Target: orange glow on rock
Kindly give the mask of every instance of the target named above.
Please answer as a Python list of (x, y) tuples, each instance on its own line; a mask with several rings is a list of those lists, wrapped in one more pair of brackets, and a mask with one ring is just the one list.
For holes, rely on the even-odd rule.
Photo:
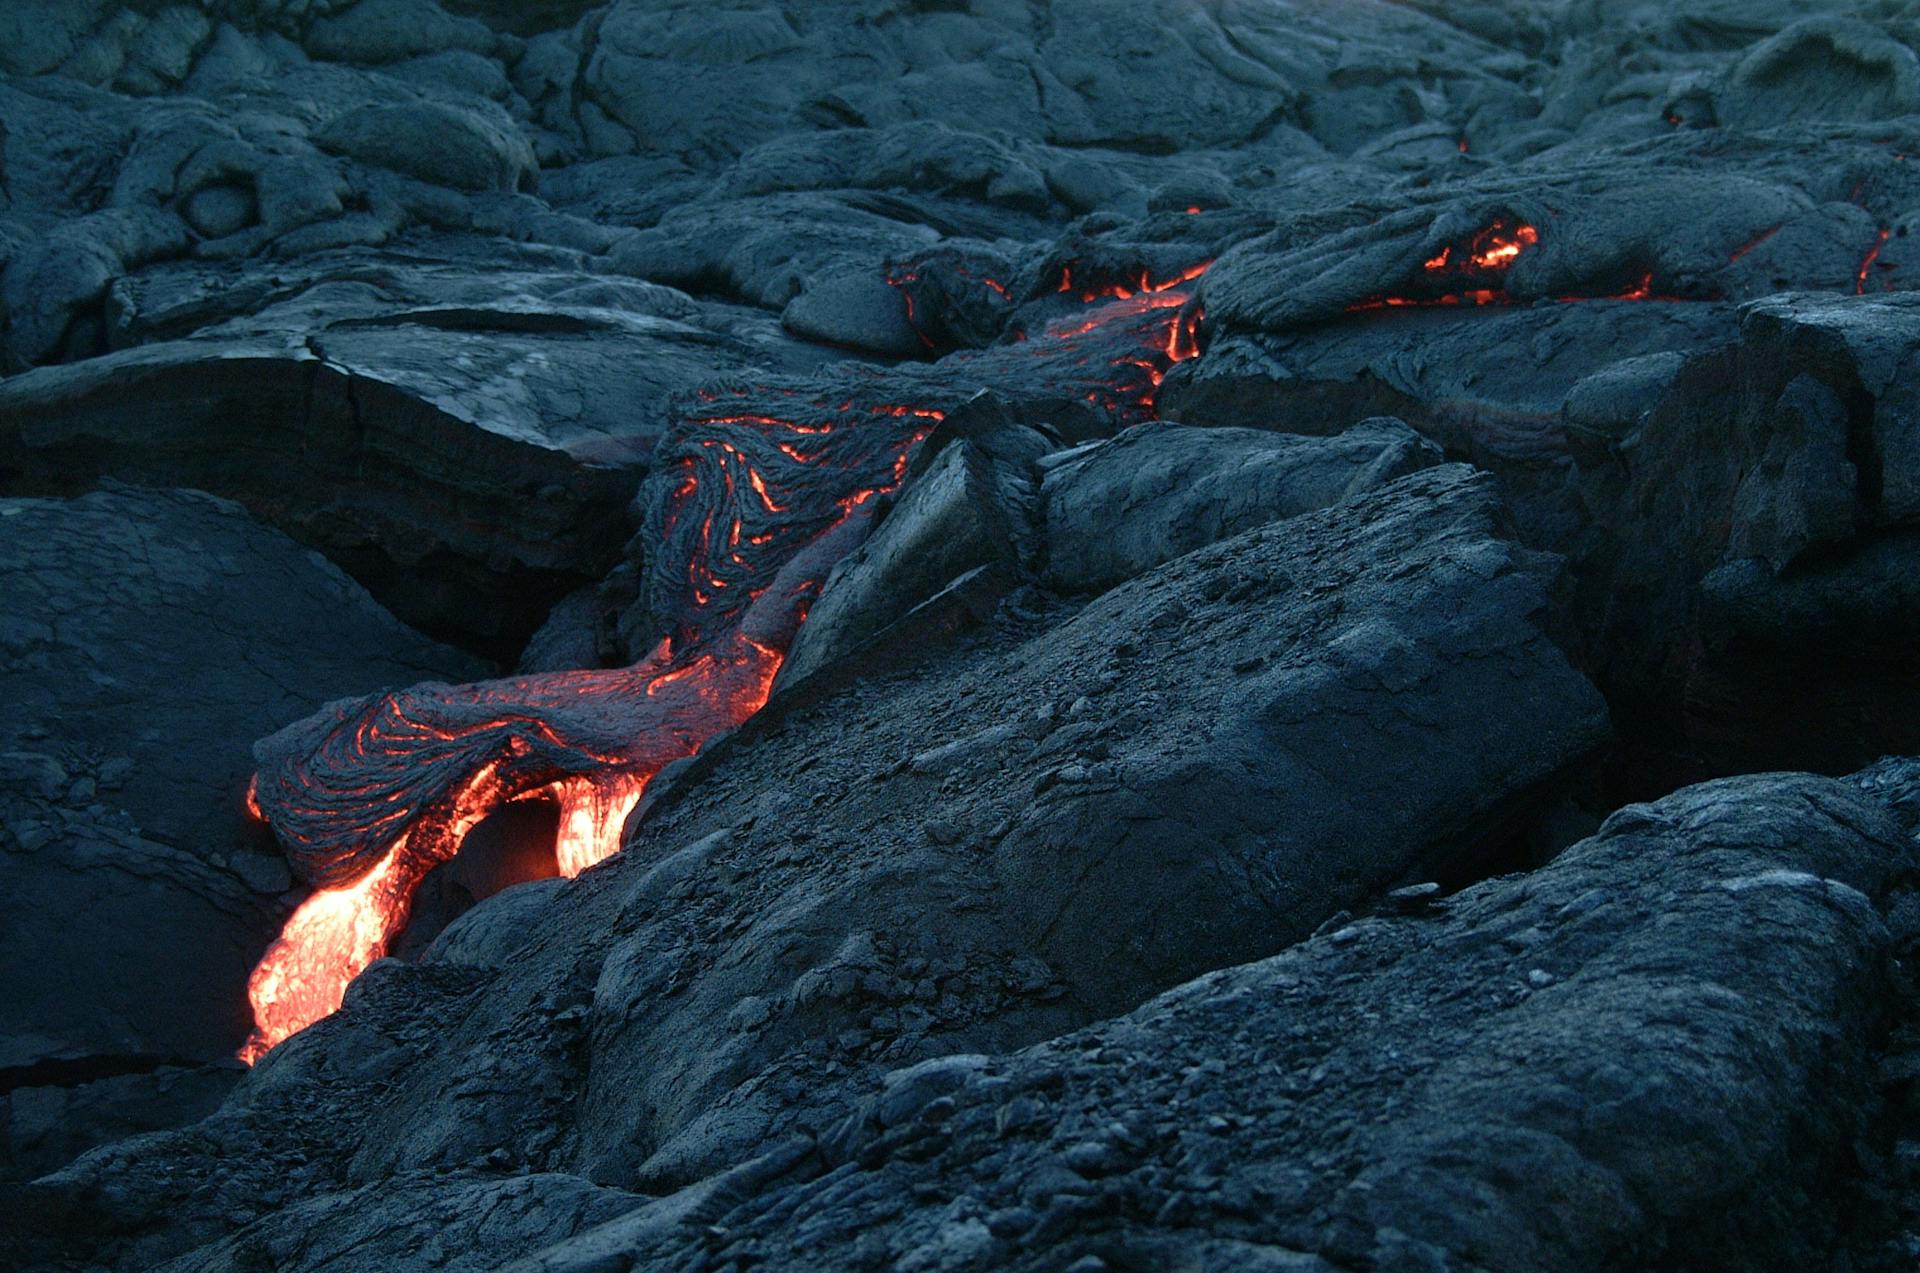
[[(1533, 225), (1497, 220), (1464, 242), (1448, 245), (1423, 262), (1422, 275), (1410, 281), (1408, 293), (1377, 296), (1347, 306), (1348, 313), (1407, 308), (1444, 308), (1501, 306), (1521, 303), (1508, 290), (1502, 277), (1525, 252), (1541, 242), (1541, 234)], [(1647, 270), (1633, 286), (1608, 295), (1577, 295), (1552, 298), (1559, 303), (1607, 300), (1637, 301), (1685, 299), (1654, 294), (1655, 275)], [(1735, 262), (1772, 236), (1777, 226), (1733, 254)], [(1860, 269), (1864, 279), (1877, 254), (1874, 250)]]
[[(1204, 262), (1166, 278), (1138, 277), (1091, 288), (1088, 312), (1056, 319), (1034, 340), (963, 352), (882, 380), (863, 369), (831, 396), (780, 386), (759, 389), (724, 414), (692, 413), (658, 458), (661, 478), (648, 523), (661, 542), (670, 634), (634, 666), (512, 677), (465, 686), (430, 685), (333, 704), (258, 744), (261, 766), (248, 790), (248, 810), (268, 823), (315, 892), (293, 914), (248, 981), (256, 1026), (239, 1055), (251, 1064), (282, 1040), (338, 1009), (350, 981), (384, 953), (407, 923), (413, 892), (429, 871), (456, 855), (468, 833), (491, 813), (515, 801), (545, 799), (557, 804), (556, 866), (569, 878), (619, 852), (627, 823), (661, 771), (764, 707), (789, 645), (832, 566), (861, 541), (882, 496), (899, 489), (915, 452), (947, 415), (944, 407), (1011, 376), (1086, 396), (1125, 424), (1148, 418), (1167, 367), (1198, 355), (1199, 312), (1186, 287), (1206, 271)], [(700, 403), (749, 396), (745, 388), (713, 386), (694, 395)], [(1070, 266), (1062, 271), (1062, 291), (1073, 294)]]
[(1779, 233), (1783, 226), (1777, 224), (1762, 232), (1733, 252), (1729, 257), (1729, 264), (1736, 264), (1762, 245), (1769, 241)]
[(1504, 270), (1520, 257), (1523, 251), (1539, 242), (1539, 232), (1531, 225), (1521, 224), (1509, 232), (1498, 222), (1476, 239), (1470, 260), (1475, 268), (1495, 271)]
[(248, 994), (254, 1013), (255, 1027), (237, 1055), (249, 1066), (284, 1039), (339, 1008), (349, 982), (384, 953), (393, 937), (404, 927), (413, 888), (418, 882), (406, 854), (404, 837), (374, 868), (354, 884), (318, 891), (298, 907), (249, 977)]
[(1891, 229), (1881, 228), (1877, 232), (1875, 241), (1869, 248), (1858, 269), (1856, 280), (1856, 295), (1866, 295), (1870, 275), (1891, 237)]

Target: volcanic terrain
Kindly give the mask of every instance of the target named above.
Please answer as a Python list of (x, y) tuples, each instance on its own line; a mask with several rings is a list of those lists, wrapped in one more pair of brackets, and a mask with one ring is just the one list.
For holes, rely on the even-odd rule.
[(0, 35), (0, 1268), (50, 1273), (628, 1273), (769, 1270), (1319, 1273), (1353, 1270), (1911, 1270), (1920, 1266), (1920, 0), (4, 0)]

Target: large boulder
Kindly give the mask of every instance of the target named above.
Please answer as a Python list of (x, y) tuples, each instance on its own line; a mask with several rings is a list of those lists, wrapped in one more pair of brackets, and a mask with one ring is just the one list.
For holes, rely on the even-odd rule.
[(1920, 750), (1920, 704), (1911, 655), (1920, 630), (1920, 437), (1913, 408), (1920, 385), (1920, 307), (1906, 296), (1844, 297), (1788, 294), (1745, 308), (1736, 342), (1694, 356), (1581, 472), (1584, 524), (1576, 538), (1577, 627), (1593, 667), (1622, 709), (1668, 740), (1682, 765), (1718, 770), (1793, 765), (1834, 773), (1890, 753)]
[(400, 105), (373, 105), (360, 107), (336, 117), (315, 134), (315, 141), (324, 149), (434, 185), (465, 191), (511, 191), (530, 188), (536, 182), (537, 164), (530, 146), (505, 117), (492, 118), (484, 111), (427, 101)]
[(993, 572), (1003, 593), (1020, 580), (1022, 549), (1032, 541), (1032, 483), (1018, 465), (999, 464), (984, 447), (963, 439), (945, 448), (909, 486), (869, 540), (834, 567), (782, 667), (780, 686), (796, 683), (832, 662), (855, 654), (920, 604), (970, 572)]

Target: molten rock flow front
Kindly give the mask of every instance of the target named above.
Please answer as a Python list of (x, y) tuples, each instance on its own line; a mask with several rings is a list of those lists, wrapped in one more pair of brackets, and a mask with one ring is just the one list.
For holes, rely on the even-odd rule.
[(1156, 393), (1168, 366), (1195, 355), (1198, 314), (1187, 287), (1206, 269), (1203, 263), (1173, 274), (1082, 282), (1063, 269), (1056, 289), (1075, 310), (1018, 339), (927, 363), (882, 369), (858, 366), (812, 381), (707, 389), (658, 451), (645, 525), (659, 547), (648, 583), (652, 607), (670, 629), (649, 657), (628, 668), (521, 676), (463, 686), (433, 684), (336, 703), (262, 741), (249, 805), (274, 830), (296, 870), (319, 890), (294, 913), (249, 978), (255, 1028), (239, 1054), (251, 1063), (288, 1036), (337, 1009), (352, 978), (385, 953), (407, 922), (414, 889), (489, 814), (515, 800), (552, 800), (560, 810), (556, 865), (569, 877), (619, 850), (625, 822), (658, 772), (762, 708), (787, 650), (833, 564), (863, 541), (880, 497), (899, 488), (913, 456), (956, 402), (985, 387), (1028, 400), (1083, 401), (1122, 425), (1154, 417)]

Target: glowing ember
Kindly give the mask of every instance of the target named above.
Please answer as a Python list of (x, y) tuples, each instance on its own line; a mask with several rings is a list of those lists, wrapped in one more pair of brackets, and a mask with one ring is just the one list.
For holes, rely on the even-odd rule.
[(1539, 243), (1539, 232), (1531, 225), (1521, 224), (1510, 232), (1497, 223), (1476, 239), (1470, 261), (1475, 268), (1483, 270), (1503, 270), (1513, 263), (1525, 249)]
[(1348, 306), (1349, 312), (1388, 308), (1421, 307), (1481, 306), (1511, 303), (1500, 278), (1524, 252), (1541, 242), (1539, 229), (1523, 222), (1509, 225), (1506, 221), (1497, 219), (1466, 242), (1446, 245), (1435, 255), (1423, 261), (1424, 280), (1412, 294), (1382, 296)]
[[(1149, 417), (1167, 367), (1197, 355), (1200, 314), (1183, 288), (1205, 272), (1204, 262), (1163, 280), (1149, 276), (1077, 290), (1064, 269), (1060, 290), (1095, 308), (991, 348), (886, 370), (854, 364), (828, 386), (712, 387), (658, 451), (646, 526), (659, 546), (646, 581), (649, 608), (672, 624), (659, 646), (634, 667), (517, 677), (466, 686), (428, 685), (331, 705), (256, 745), (260, 768), (248, 793), (248, 811), (271, 825), (301, 877), (320, 888), (292, 916), (248, 981), (256, 1027), (239, 1054), (247, 1062), (340, 1006), (348, 983), (384, 952), (407, 922), (413, 892), (430, 869), (454, 856), (468, 833), (495, 810), (519, 800), (548, 799), (558, 805), (557, 866), (569, 877), (619, 851), (626, 821), (659, 771), (762, 708), (792, 639), (832, 565), (862, 541), (880, 496), (899, 488), (916, 450), (946, 414), (930, 402), (962, 401), (982, 385), (1020, 385), (1052, 400), (1083, 396), (1125, 424)], [(1006, 299), (1004, 284), (954, 268), (986, 295)], [(916, 270), (892, 275), (912, 308)]]
[(1743, 245), (1729, 256), (1729, 264), (1736, 264), (1758, 248), (1776, 236), (1784, 226), (1775, 225), (1759, 234)]
[[(1505, 306), (1520, 303), (1506, 288), (1503, 276), (1526, 251), (1541, 242), (1540, 232), (1530, 224), (1495, 221), (1466, 242), (1444, 246), (1439, 253), (1423, 262), (1423, 275), (1407, 294), (1374, 297), (1346, 307), (1352, 313), (1389, 309)], [(1631, 286), (1612, 294), (1563, 296), (1552, 299), (1563, 304), (1597, 300), (1643, 301), (1684, 299), (1654, 294), (1654, 274), (1648, 270)], [(1736, 261), (1778, 231), (1778, 226), (1733, 254)]]
[(1891, 231), (1885, 227), (1877, 231), (1876, 238), (1864, 257), (1857, 271), (1856, 294), (1863, 295), (1867, 292), (1869, 278), (1891, 236)]

